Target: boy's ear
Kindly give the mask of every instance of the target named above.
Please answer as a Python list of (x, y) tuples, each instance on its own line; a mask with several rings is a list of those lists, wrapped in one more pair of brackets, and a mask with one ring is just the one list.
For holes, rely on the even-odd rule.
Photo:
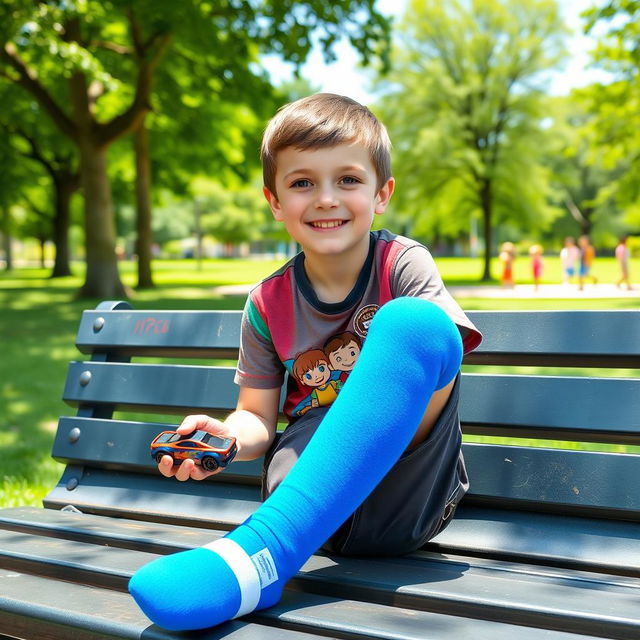
[(282, 210), (278, 198), (270, 191), (268, 187), (263, 186), (263, 193), (272, 211), (273, 216), (276, 221), (282, 221)]
[(377, 193), (374, 210), (375, 214), (383, 214), (394, 191), (395, 185), (395, 179), (391, 176)]

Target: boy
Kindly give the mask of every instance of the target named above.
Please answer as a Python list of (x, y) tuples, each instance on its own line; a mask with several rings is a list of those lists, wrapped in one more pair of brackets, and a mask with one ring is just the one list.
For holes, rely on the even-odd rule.
[[(367, 108), (345, 97), (319, 93), (286, 106), (269, 122), (262, 144), (264, 194), (275, 217), (304, 251), (253, 289), (245, 307), (236, 382), (241, 386), (237, 408), (223, 423), (206, 416), (187, 416), (179, 429), (185, 433), (197, 428), (237, 438), (239, 461), (265, 456), (263, 495), (267, 500), (250, 519), (227, 537), (198, 550), (170, 556), (143, 568), (132, 580), (130, 590), (147, 615), (158, 624), (176, 629), (201, 628), (276, 603), (286, 581), (322, 543), (328, 550), (346, 554), (401, 554), (417, 549), (446, 525), (468, 485), (460, 448), (461, 439), (457, 412), (459, 367), (463, 352), (476, 348), (482, 337), (445, 289), (428, 250), (417, 243), (386, 231), (370, 232), (373, 216), (383, 214), (396, 186), (390, 170), (390, 143), (385, 129)], [(357, 364), (348, 371), (328, 372), (322, 349), (332, 338), (350, 331), (359, 337)], [(324, 387), (347, 372), (346, 382), (330, 386), (336, 397), (330, 407), (313, 400), (313, 388), (292, 370), (300, 355), (319, 352), (306, 366)], [(188, 460), (175, 470), (167, 457), (159, 465), (160, 473), (181, 480), (206, 478), (210, 474)], [(275, 437), (281, 383), (287, 370), (290, 374), (284, 411), (290, 422), (282, 437)], [(214, 572), (224, 586), (217, 594), (192, 588)]]

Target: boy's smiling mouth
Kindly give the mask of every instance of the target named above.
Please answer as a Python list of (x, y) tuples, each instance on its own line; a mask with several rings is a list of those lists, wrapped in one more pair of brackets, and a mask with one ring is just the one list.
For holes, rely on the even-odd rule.
[(318, 221), (313, 221), (308, 224), (317, 229), (333, 229), (342, 226), (348, 222), (345, 220), (322, 220)]

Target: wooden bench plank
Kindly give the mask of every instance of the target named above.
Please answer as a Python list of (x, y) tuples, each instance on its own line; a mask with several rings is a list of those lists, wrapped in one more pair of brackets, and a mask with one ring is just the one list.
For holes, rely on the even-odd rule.
[[(561, 567), (577, 571), (588, 571), (620, 576), (640, 577), (640, 538), (637, 524), (582, 518), (567, 518), (542, 514), (529, 514), (462, 506), (452, 523), (426, 546), (425, 550), (439, 553), (495, 559), (502, 563), (509, 561), (540, 566)], [(216, 534), (214, 530), (202, 526), (214, 527), (213, 523), (202, 523), (201, 528), (196, 528), (112, 518), (108, 520), (88, 514), (77, 515), (46, 509), (42, 510), (6, 510), (0, 522), (0, 528), (24, 530), (30, 533), (42, 530), (44, 535), (59, 535), (76, 540), (91, 540), (105, 532), (114, 539), (108, 544), (136, 549), (175, 551), (203, 544)]]
[[(468, 316), (486, 336), (477, 350), (467, 358), (468, 362), (499, 364), (511, 363), (516, 359), (522, 364), (549, 364), (620, 367), (640, 368), (640, 323), (634, 310), (588, 311), (470, 311)], [(90, 353), (96, 348), (102, 351), (114, 349), (123, 354), (181, 353), (198, 357), (237, 357), (241, 311), (203, 311), (87, 310), (83, 314), (76, 340), (80, 352)]]
[(140, 354), (208, 358), (237, 358), (240, 336), (241, 311), (149, 311), (132, 309), (115, 311), (97, 310), (87, 310), (83, 312), (76, 340), (76, 345), (82, 353), (116, 351), (125, 357)]
[[(522, 640), (580, 640), (594, 636), (573, 634), (411, 610), (291, 592), (285, 592), (282, 601), (271, 609), (255, 613), (243, 620), (229, 622), (212, 629), (199, 631), (196, 636), (203, 640), (220, 640), (224, 638), (236, 640), (312, 640), (327, 636), (327, 631), (334, 638), (366, 639), (370, 638), (416, 640), (475, 640), (479, 637), (495, 640), (512, 640), (515, 636)], [(10, 588), (0, 594), (0, 626), (31, 640), (103, 640), (107, 638), (122, 638), (140, 640), (166, 640), (184, 638), (186, 634), (172, 633), (148, 623), (129, 596), (120, 592), (94, 589), (76, 584), (59, 582), (0, 570), (0, 584), (8, 583)]]
[(568, 311), (477, 311), (467, 313), (485, 337), (478, 349), (465, 359), (470, 363), (495, 364), (512, 364), (540, 366), (586, 366), (597, 367), (640, 368), (640, 321), (635, 310), (591, 311), (572, 310)]
[(621, 522), (538, 513), (522, 512), (467, 506), (463, 504), (459, 507), (451, 524), (424, 547), (429, 550), (522, 562), (526, 562), (627, 576), (640, 577), (640, 527), (635, 522)]
[[(112, 590), (98, 589), (69, 582), (62, 582), (0, 569), (0, 628), (18, 637), (30, 640), (104, 640), (108, 638), (120, 638), (130, 640), (169, 640), (186, 636), (164, 630), (150, 623), (128, 594)], [(324, 636), (251, 622), (231, 621), (216, 628), (199, 632), (197, 637), (203, 640), (221, 640), (225, 638), (236, 640), (317, 640)]]
[[(640, 475), (640, 456), (597, 452), (482, 444), (464, 444), (463, 448), (471, 481), (470, 497), (479, 502), (526, 509), (565, 511), (570, 508), (573, 514), (594, 515), (640, 521), (640, 485), (635, 481)], [(168, 425), (152, 423), (118, 422), (88, 418), (66, 417), (61, 419), (53, 448), (53, 455), (56, 460), (72, 465), (81, 465), (157, 475), (156, 465), (149, 453), (149, 441)], [(259, 485), (262, 471), (261, 460), (233, 463), (225, 472), (214, 477), (211, 482), (235, 483)], [(158, 510), (172, 511), (175, 501), (173, 487), (158, 477), (160, 494), (154, 501)], [(206, 495), (196, 482), (180, 487), (179, 494), (186, 497), (194, 491), (199, 498)], [(202, 507), (199, 503), (191, 514), (196, 517)], [(144, 486), (151, 486), (152, 479), (144, 477)], [(180, 511), (186, 513), (186, 502)], [(76, 500), (71, 493), (67, 500)]]
[(640, 522), (640, 485), (637, 480), (640, 476), (640, 456), (636, 455), (585, 451), (466, 443), (463, 447), (471, 484), (469, 495), (477, 503), (510, 508), (618, 519)]
[[(640, 588), (621, 584), (596, 576), (544, 573), (533, 567), (517, 566), (506, 568), (464, 560), (449, 560), (425, 555), (407, 558), (358, 560), (343, 558), (312, 557), (294, 581), (293, 588), (310, 593), (331, 595), (331, 605), (323, 615), (324, 626), (344, 632), (346, 621), (342, 616), (336, 616), (336, 596), (346, 598), (353, 613), (361, 612), (351, 620), (350, 631), (366, 624), (380, 631), (386, 626), (370, 618), (378, 608), (371, 606), (371, 602), (388, 606), (464, 616), (484, 620), (515, 623), (579, 633), (598, 627), (609, 637), (632, 637), (640, 631), (640, 620), (635, 616)], [(90, 545), (61, 539), (26, 535), (17, 540), (12, 532), (0, 531), (0, 565), (15, 571), (26, 571), (50, 578), (65, 579), (99, 587), (124, 590), (132, 573), (155, 556), (144, 552)], [(401, 619), (389, 610), (387, 616), (394, 615), (396, 625)], [(304, 624), (298, 611), (292, 613)], [(488, 582), (493, 586), (489, 594), (486, 589)], [(275, 610), (265, 615), (278, 615)]]
[[(514, 437), (552, 437), (570, 440), (617, 442), (628, 444), (640, 444), (640, 379), (625, 379), (541, 376), (462, 374), (460, 415), (465, 432), (499, 435), (508, 434)], [(235, 370), (230, 367), (212, 369), (207, 367), (186, 365), (162, 365), (91, 362), (70, 365), (63, 397), (66, 403), (75, 407), (83, 405), (112, 407), (121, 410), (184, 414), (190, 411), (207, 411), (219, 415), (234, 410), (239, 390), (233, 381)]]
[(239, 389), (233, 382), (234, 368), (214, 368), (191, 365), (156, 365), (132, 363), (76, 362), (70, 364), (63, 396), (64, 401), (71, 406), (87, 405), (112, 406), (121, 410), (148, 411), (156, 413), (184, 413), (209, 410), (226, 411), (234, 408)]
[(588, 441), (633, 444), (640, 444), (640, 379), (508, 375), (465, 374), (461, 377), (460, 414), (464, 433)]

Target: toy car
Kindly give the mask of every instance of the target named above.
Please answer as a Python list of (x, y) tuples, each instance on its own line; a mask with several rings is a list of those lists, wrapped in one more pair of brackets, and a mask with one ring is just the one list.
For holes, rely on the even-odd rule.
[(235, 437), (223, 438), (201, 430), (198, 430), (188, 434), (181, 434), (175, 431), (165, 431), (161, 433), (150, 444), (152, 458), (158, 462), (166, 455), (171, 457), (175, 466), (187, 459), (193, 459), (196, 464), (201, 465), (206, 471), (214, 471), (220, 467), (226, 467), (233, 459), (237, 451)]

